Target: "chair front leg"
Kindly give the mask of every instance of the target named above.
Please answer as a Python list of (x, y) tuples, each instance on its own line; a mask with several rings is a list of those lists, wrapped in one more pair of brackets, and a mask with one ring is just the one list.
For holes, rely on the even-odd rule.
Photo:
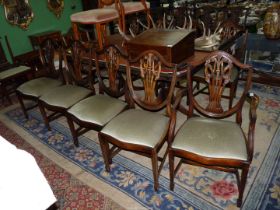
[(1, 90), (3, 97), (3, 105), (5, 101), (5, 97), (8, 101), (9, 105), (13, 104), (12, 103), (12, 101), (9, 95), (9, 93), (4, 83), (5, 82), (1, 82), (0, 84), (1, 86)]
[(47, 127), (50, 132), (51, 129), (49, 123), (49, 121), (45, 110), (42, 104), (41, 103), (40, 101), (38, 104), (38, 105), (42, 116), (44, 121), (45, 126)]
[(173, 192), (174, 188), (174, 156), (172, 152), (172, 151), (169, 150), (169, 164), (170, 180), (170, 190), (172, 190)]
[(243, 195), (247, 179), (248, 172), (249, 170), (249, 166), (245, 166), (242, 170), (241, 174), (241, 178), (239, 188), (239, 196), (237, 202), (237, 206), (240, 207), (241, 207), (242, 203)]
[(24, 104), (22, 96), (17, 92), (16, 93), (17, 97), (19, 102), (24, 115), (27, 120), (29, 118), (27, 112), (26, 108)]
[(77, 132), (74, 125), (72, 118), (69, 116), (67, 116), (67, 119), (68, 125), (70, 129), (72, 136), (74, 144), (76, 147), (79, 147), (79, 144)]
[(159, 184), (159, 180), (157, 179), (159, 179), (158, 164), (158, 158), (157, 153), (154, 149), (152, 152), (152, 166), (154, 181), (154, 190), (157, 191), (158, 191)]
[(105, 168), (107, 172), (110, 172), (110, 162), (112, 162), (111, 160), (111, 156), (109, 147), (109, 143), (104, 140), (100, 134), (101, 133), (98, 133), (98, 137), (102, 153), (105, 165)]

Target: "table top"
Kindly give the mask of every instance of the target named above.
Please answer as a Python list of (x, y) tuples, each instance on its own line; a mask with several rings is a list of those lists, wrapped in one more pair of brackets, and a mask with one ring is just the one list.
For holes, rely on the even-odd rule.
[(128, 41), (128, 44), (135, 44), (151, 46), (162, 46), (171, 47), (177, 44), (189, 34), (191, 33), (186, 30), (182, 30), (162, 29), (149, 29), (138, 35), (134, 38), (132, 40)]

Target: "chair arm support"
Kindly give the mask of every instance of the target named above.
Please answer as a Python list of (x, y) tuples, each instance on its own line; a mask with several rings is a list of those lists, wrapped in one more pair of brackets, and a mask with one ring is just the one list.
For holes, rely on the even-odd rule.
[(248, 101), (250, 105), (249, 114), (249, 121), (248, 138), (247, 148), (248, 150), (249, 160), (251, 161), (253, 157), (254, 149), (254, 137), (255, 127), (257, 116), (256, 112), (259, 102), (259, 98), (256, 94), (252, 93), (248, 93), (247, 97), (247, 101)]
[(176, 93), (175, 100), (173, 104), (173, 110), (179, 109), (178, 108), (179, 106), (183, 97), (186, 95), (187, 95), (187, 89), (185, 88), (183, 89), (179, 89)]

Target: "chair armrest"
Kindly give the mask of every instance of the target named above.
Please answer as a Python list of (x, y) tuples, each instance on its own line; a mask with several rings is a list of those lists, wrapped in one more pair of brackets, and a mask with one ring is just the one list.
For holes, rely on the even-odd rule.
[(249, 114), (249, 122), (248, 139), (247, 146), (249, 158), (250, 162), (252, 160), (254, 151), (254, 139), (255, 127), (257, 116), (256, 112), (259, 102), (259, 98), (256, 94), (252, 93), (248, 93), (247, 97), (247, 101), (248, 101), (250, 105)]
[(187, 96), (187, 88), (182, 88), (184, 89), (179, 89), (176, 93), (176, 97), (175, 95), (173, 106), (172, 104), (173, 110), (179, 109), (177, 108), (180, 106), (182, 99), (186, 94)]

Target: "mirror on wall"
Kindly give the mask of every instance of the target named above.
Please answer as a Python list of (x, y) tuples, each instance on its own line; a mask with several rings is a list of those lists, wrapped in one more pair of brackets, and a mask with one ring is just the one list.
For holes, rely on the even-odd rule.
[(4, 7), (5, 16), (7, 21), (13, 25), (16, 25), (23, 29), (27, 29), (32, 20), (34, 16), (32, 9), (29, 4), (28, 0), (0, 0), (2, 4)]
[(53, 12), (56, 16), (58, 18), (60, 17), (62, 12), (63, 12), (64, 4), (64, 0), (47, 0), (49, 10)]

